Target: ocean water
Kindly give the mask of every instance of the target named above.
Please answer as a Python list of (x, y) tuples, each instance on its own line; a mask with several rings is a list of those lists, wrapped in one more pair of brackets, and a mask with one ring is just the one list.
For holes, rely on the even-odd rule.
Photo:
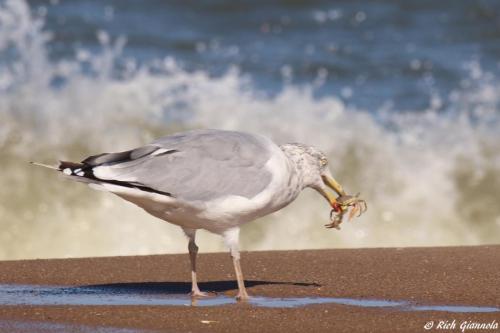
[[(245, 250), (500, 244), (500, 4), (496, 1), (305, 1), (291, 0), (271, 2), (219, 1), (196, 2), (174, 1), (46, 1), (0, 0), (0, 259), (118, 255), (184, 252), (188, 246), (179, 228), (160, 221), (110, 194), (100, 193), (27, 164), (32, 160), (48, 163), (61, 159), (80, 160), (88, 154), (129, 149), (171, 132), (194, 128), (221, 128), (262, 133), (280, 143), (301, 142), (318, 146), (329, 155), (332, 172), (349, 192), (361, 192), (369, 207), (367, 214), (343, 226), (341, 231), (325, 229), (330, 210), (322, 197), (308, 189), (288, 208), (243, 227), (241, 247)], [(202, 252), (224, 250), (223, 242), (218, 237), (201, 231), (198, 243)]]

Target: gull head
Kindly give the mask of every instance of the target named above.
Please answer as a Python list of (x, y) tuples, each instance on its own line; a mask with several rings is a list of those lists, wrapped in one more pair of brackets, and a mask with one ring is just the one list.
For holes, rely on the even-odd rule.
[(300, 180), (304, 187), (310, 187), (317, 191), (333, 206), (336, 202), (334, 194), (329, 191), (329, 188), (333, 190), (338, 196), (344, 196), (346, 193), (341, 186), (333, 177), (329, 169), (328, 160), (325, 154), (315, 147), (296, 143), (282, 145), (281, 148), (295, 165), (296, 170), (299, 176)]

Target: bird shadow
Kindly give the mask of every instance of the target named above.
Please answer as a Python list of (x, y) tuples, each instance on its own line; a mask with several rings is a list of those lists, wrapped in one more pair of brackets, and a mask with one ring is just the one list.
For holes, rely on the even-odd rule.
[[(191, 290), (191, 282), (133, 282), (131, 283), (122, 283), (100, 284), (80, 286), (87, 289), (89, 288), (114, 293), (154, 294), (180, 294), (189, 293)], [(202, 282), (198, 283), (201, 290), (219, 293), (238, 289), (236, 281), (210, 281), (208, 282)], [(248, 288), (264, 285), (283, 285), (309, 287), (321, 287), (317, 283), (295, 282), (261, 281), (259, 280), (246, 280), (244, 285)]]

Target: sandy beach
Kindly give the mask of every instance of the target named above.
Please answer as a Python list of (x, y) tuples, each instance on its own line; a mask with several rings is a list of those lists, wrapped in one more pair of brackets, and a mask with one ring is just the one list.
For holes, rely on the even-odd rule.
[[(472, 247), (355, 249), (300, 251), (245, 252), (241, 257), (249, 294), (258, 297), (286, 298), (327, 297), (366, 300), (400, 301), (415, 305), (436, 306), (468, 306), (500, 308), (500, 246)], [(49, 324), (77, 325), (70, 327), (113, 328), (110, 332), (122, 329), (170, 332), (305, 332), (356, 332), (423, 332), (425, 325), (432, 321), (435, 329), (439, 322), (456, 323), (456, 328), (448, 331), (460, 331), (460, 325), (465, 321), (488, 323), (500, 321), (500, 312), (480, 313), (476, 312), (414, 311), (397, 307), (371, 307), (330, 303), (292, 307), (264, 307), (253, 304), (230, 304), (218, 306), (98, 305), (6, 305), (4, 299), (0, 306), (0, 327), (4, 331), (24, 331), (17, 326), (9, 328), (10, 323), (27, 323), (33, 327), (42, 327), (40, 323)], [(37, 285), (97, 288), (96, 290), (125, 290), (130, 294), (159, 294), (163, 295), (188, 293), (190, 285), (187, 255), (157, 255), (153, 256), (7, 261), (0, 263), (0, 282), (5, 289), (7, 285)], [(199, 263), (199, 276), (202, 289), (215, 292), (220, 296), (234, 296), (237, 290), (230, 259), (227, 253), (200, 254)]]

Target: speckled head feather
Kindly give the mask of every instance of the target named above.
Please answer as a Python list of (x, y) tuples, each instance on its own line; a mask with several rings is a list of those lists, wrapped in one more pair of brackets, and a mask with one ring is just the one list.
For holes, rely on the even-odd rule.
[(317, 148), (299, 143), (289, 143), (280, 146), (281, 150), (285, 153), (294, 168), (298, 182), (302, 184), (302, 187), (316, 187), (317, 183), (322, 183), (321, 176), (327, 169), (328, 161), (325, 154), (319, 150)]

